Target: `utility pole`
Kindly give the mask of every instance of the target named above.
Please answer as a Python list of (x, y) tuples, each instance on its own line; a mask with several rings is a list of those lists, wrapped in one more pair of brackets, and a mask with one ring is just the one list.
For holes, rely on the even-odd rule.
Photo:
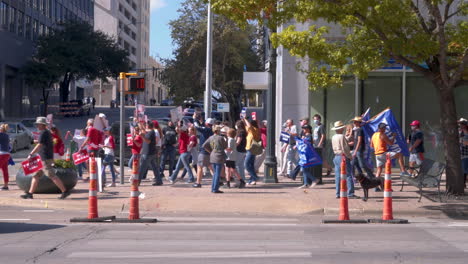
[(205, 119), (210, 118), (212, 109), (212, 99), (211, 101), (212, 95), (212, 35), (213, 31), (212, 26), (213, 21), (212, 20), (211, 1), (208, 5), (208, 9), (207, 42), (207, 46), (206, 69), (206, 85), (204, 103)]
[(275, 140), (276, 138), (275, 130), (276, 124), (275, 125), (276, 115), (276, 62), (277, 56), (276, 49), (272, 45), (270, 39), (271, 33), (267, 25), (267, 20), (265, 19), (264, 23), (265, 45), (265, 51), (268, 54), (266, 64), (266, 69), (269, 73), (270, 79), (267, 95), (267, 139), (266, 156), (264, 164), (265, 171), (264, 183), (278, 183), (277, 172), (277, 162), (275, 150), (276, 144)]

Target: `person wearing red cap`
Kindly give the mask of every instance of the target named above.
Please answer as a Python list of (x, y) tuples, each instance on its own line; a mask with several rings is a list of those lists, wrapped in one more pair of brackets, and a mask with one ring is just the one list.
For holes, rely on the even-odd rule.
[(418, 120), (414, 120), (414, 121), (410, 123), (411, 131), (411, 133), (408, 138), (407, 142), (409, 145), (410, 156), (409, 159), (409, 172), (412, 176), (412, 174), (416, 165), (421, 165), (421, 164), (424, 159), (424, 135), (420, 128), (420, 123)]

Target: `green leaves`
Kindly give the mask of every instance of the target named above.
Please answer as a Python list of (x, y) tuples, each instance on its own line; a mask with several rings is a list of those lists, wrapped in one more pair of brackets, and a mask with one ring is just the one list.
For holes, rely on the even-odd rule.
[[(293, 55), (304, 59), (305, 63), (299, 66), (299, 70), (307, 72), (310, 85), (313, 89), (334, 85), (342, 81), (340, 75), (355, 74), (364, 79), (369, 72), (384, 66), (389, 57), (394, 59), (434, 80), (440, 76), (440, 64), (449, 64), (447, 76), (457, 78), (456, 69), (467, 55), (468, 35), (468, 24), (467, 20), (468, 6), (466, 1), (437, 0), (427, 1), (397, 0), (307, 0), (283, 1), (269, 0), (210, 0), (215, 12), (226, 15), (241, 25), (246, 25), (251, 19), (263, 23), (267, 17), (270, 28), (294, 22), (312, 26), (307, 31), (299, 31), (294, 27), (288, 27), (276, 35), (271, 36), (275, 46), (283, 46)], [(418, 66), (423, 63), (429, 65), (429, 69)], [(269, 16), (261, 16), (267, 12)], [(452, 80), (452, 84), (460, 82)], [(337, 34), (340, 30), (344, 34)]]

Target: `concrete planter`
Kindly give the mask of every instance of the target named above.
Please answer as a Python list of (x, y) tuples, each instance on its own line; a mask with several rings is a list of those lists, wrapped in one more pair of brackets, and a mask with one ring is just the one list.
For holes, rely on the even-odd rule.
[[(61, 179), (67, 190), (73, 189), (77, 183), (78, 178), (76, 169), (72, 168), (55, 168), (56, 176)], [(60, 189), (45, 175), (40, 178), (38, 186), (35, 193), (61, 193)], [(16, 183), (19, 188), (25, 191), (29, 191), (30, 185), (31, 185), (32, 175), (25, 175), (21, 168), (16, 175)]]

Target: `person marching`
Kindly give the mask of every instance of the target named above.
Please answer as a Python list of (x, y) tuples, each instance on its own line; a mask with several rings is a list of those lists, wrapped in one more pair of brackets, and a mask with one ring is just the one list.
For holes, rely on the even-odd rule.
[(236, 146), (236, 130), (231, 128), (232, 129), (229, 129), (227, 133), (228, 139), (228, 146), (226, 150), (227, 159), (225, 164), (226, 166), (226, 182), (227, 182), (225, 186), (226, 188), (230, 188), (230, 181), (232, 177), (232, 175), (234, 175), (238, 178), (239, 182), (238, 188), (244, 188), (246, 184), (244, 180), (241, 177), (239, 173), (236, 169), (236, 162), (238, 154)]
[(356, 168), (359, 174), (363, 174), (363, 171), (366, 171), (367, 177), (371, 179), (375, 177), (372, 169), (368, 165), (364, 157), (364, 153), (366, 149), (366, 144), (364, 134), (362, 127), (362, 117), (356, 116), (352, 121), (354, 126), (352, 134), (353, 134), (353, 141), (354, 147), (352, 153), (352, 162), (353, 168)]
[(40, 133), (37, 144), (27, 157), (30, 159), (38, 152), (41, 158), (44, 163), (44, 169), (37, 172), (33, 177), (31, 183), (30, 189), (24, 194), (19, 197), (26, 199), (33, 199), (33, 195), (39, 183), (39, 179), (45, 174), (55, 183), (62, 193), (59, 199), (64, 199), (70, 195), (70, 191), (66, 189), (62, 181), (56, 176), (55, 171), (53, 167), (54, 160), (53, 159), (53, 143), (52, 136), (49, 130), (47, 130), (47, 126), (46, 117), (37, 117), (35, 124)]
[(409, 150), (410, 154), (409, 161), (409, 174), (412, 175), (416, 165), (420, 166), (424, 158), (424, 135), (420, 128), (420, 123), (418, 120), (414, 120), (410, 125), (411, 129), (411, 133), (408, 138), (407, 143), (410, 145)]
[(9, 150), (10, 144), (10, 139), (8, 133), (7, 135), (8, 129), (8, 124), (1, 124), (0, 127), (0, 170), (2, 171), (4, 180), (2, 189), (0, 190), (6, 191), (4, 190), (9, 190), (8, 184), (9, 182), (9, 174), (8, 167), (10, 156), (10, 148)]
[(104, 129), (105, 137), (104, 142), (105, 143), (99, 146), (104, 150), (104, 157), (102, 161), (102, 167), (101, 171), (103, 182), (103, 186), (105, 185), (106, 179), (105, 170), (108, 165), (112, 176), (112, 183), (106, 186), (109, 187), (115, 187), (116, 185), (116, 175), (114, 169), (114, 159), (115, 155), (114, 152), (115, 146), (115, 142), (110, 130), (110, 127)]
[(227, 143), (225, 138), (220, 134), (221, 130), (221, 126), (215, 125), (214, 130), (213, 128), (214, 135), (207, 139), (203, 146), (206, 151), (210, 153), (210, 161), (214, 168), (214, 172), (211, 191), (213, 193), (224, 193), (219, 190), (221, 172), (223, 168), (224, 164), (226, 160), (226, 155), (225, 151), (227, 147)]
[[(315, 187), (318, 183), (319, 181), (314, 175), (313, 171), (313, 167), (306, 167), (306, 168), (301, 166), (301, 171), (303, 172), (304, 178), (304, 184), (298, 188), (300, 189), (311, 188)], [(302, 139), (309, 142), (312, 146), (313, 143), (312, 128), (310, 125), (307, 124), (302, 126), (302, 132), (303, 136)]]
[(242, 118), (243, 123), (244, 122), (247, 129), (247, 139), (246, 146), (247, 154), (245, 160), (245, 167), (248, 172), (250, 176), (249, 182), (248, 185), (256, 185), (256, 181), (258, 180), (258, 177), (255, 171), (254, 167), (256, 155), (253, 154), (251, 150), (252, 146), (254, 140), (258, 142), (261, 138), (257, 122), (258, 121), (254, 120), (250, 121), (244, 118)]
[(206, 151), (203, 146), (206, 141), (213, 135), (213, 131), (212, 127), (215, 121), (211, 118), (206, 119), (204, 126), (201, 125), (202, 121), (201, 116), (196, 113), (193, 115), (194, 121), (194, 126), (200, 134), (199, 145), (200, 146), (197, 161), (197, 177), (196, 182), (191, 187), (197, 188), (201, 188), (201, 183), (203, 175), (203, 168), (206, 167), (210, 168), (212, 172), (213, 170), (212, 166), (210, 163), (210, 153)]
[(156, 163), (156, 136), (154, 130), (154, 126), (153, 122), (149, 121), (146, 124), (145, 130), (140, 131), (143, 141), (143, 143), (140, 157), (139, 180), (147, 179), (146, 178), (149, 166), (151, 166), (152, 171), (153, 169), (154, 178), (158, 180), (158, 182), (162, 182), (159, 172), (159, 168)]
[(63, 159), (64, 151), (65, 146), (62, 139), (60, 131), (57, 127), (53, 126), (52, 126), (50, 131), (51, 131), (52, 136), (53, 140), (53, 144), (54, 158), (55, 160), (59, 159)]
[(343, 158), (347, 159), (346, 160), (346, 173), (348, 193), (348, 198), (352, 199), (354, 198), (358, 198), (354, 193), (354, 186), (351, 171), (352, 167), (350, 162), (352, 157), (349, 146), (346, 140), (344, 135), (344, 131), (346, 127), (342, 121), (335, 121), (333, 129), (336, 133), (332, 138), (332, 148), (335, 155), (333, 160), (335, 167), (335, 176), (336, 194), (336, 198), (340, 198), (341, 163)]
[(193, 175), (192, 169), (191, 169), (189, 160), (191, 153), (187, 151), (190, 143), (189, 140), (190, 138), (187, 132), (188, 128), (184, 125), (183, 125), (181, 121), (175, 131), (179, 134), (179, 152), (180, 156), (175, 169), (170, 177), (169, 181), (172, 185), (177, 181), (177, 177), (179, 172), (183, 167), (187, 170), (189, 177), (187, 183), (192, 183), (196, 181)]
[(132, 168), (134, 158), (139, 159), (143, 143), (143, 140), (141, 136), (141, 130), (139, 126), (135, 126), (133, 129), (132, 139), (133, 141), (131, 148), (132, 155), (129, 161), (128, 166), (130, 168)]

